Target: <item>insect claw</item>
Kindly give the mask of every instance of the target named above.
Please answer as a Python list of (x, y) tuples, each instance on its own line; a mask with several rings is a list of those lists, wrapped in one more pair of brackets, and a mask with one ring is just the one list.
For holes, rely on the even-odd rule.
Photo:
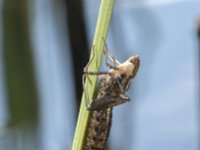
[[(89, 126), (86, 137), (86, 141), (83, 149), (91, 150), (98, 149), (104, 149), (105, 147), (111, 125), (112, 115), (112, 108), (119, 105), (130, 101), (129, 97), (124, 94), (128, 89), (130, 84), (130, 80), (134, 78), (138, 70), (139, 66), (139, 56), (133, 56), (123, 63), (124, 64), (119, 65), (120, 63), (110, 52), (105, 41), (103, 37), (102, 38), (105, 43), (104, 53), (106, 57), (106, 65), (110, 68), (110, 71), (104, 72), (100, 72), (88, 71), (88, 67), (93, 59), (94, 57), (94, 51), (92, 51), (92, 55), (90, 60), (84, 69), (83, 80), (88, 79), (87, 82), (91, 82), (89, 77), (92, 76), (100, 77), (96, 87), (94, 95), (92, 96), (93, 102), (89, 97), (84, 83), (83, 81), (84, 86), (85, 104), (87, 110), (91, 112), (91, 117), (89, 121)], [(114, 63), (112, 65), (108, 63)]]

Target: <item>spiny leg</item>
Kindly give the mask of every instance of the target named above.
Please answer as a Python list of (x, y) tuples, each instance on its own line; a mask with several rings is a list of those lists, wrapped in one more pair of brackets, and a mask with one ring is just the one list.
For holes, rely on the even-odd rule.
[[(84, 95), (85, 100), (86, 104), (86, 107), (88, 102), (89, 102), (89, 98), (85, 85), (86, 75), (84, 73), (82, 77), (82, 82)], [(89, 81), (89, 78), (88, 79)]]
[(92, 47), (91, 58), (84, 68), (83, 71), (82, 82), (84, 94), (86, 105), (86, 107), (89, 103), (89, 97), (85, 86), (86, 76), (89, 82), (90, 84), (91, 82), (91, 81), (89, 77), (85, 72), (89, 71), (88, 70), (89, 65), (90, 65), (93, 60), (95, 55), (94, 54), (95, 49), (94, 51), (94, 44)]
[[(102, 38), (105, 44), (104, 53), (106, 57), (106, 64), (109, 68), (113, 69), (117, 69), (117, 66), (121, 64), (120, 63), (111, 53), (103, 36)], [(118, 79), (116, 77), (116, 80), (123, 94), (124, 91), (122, 86)], [(110, 64), (109, 63), (108, 59), (109, 60), (116, 66), (113, 66)]]
[[(113, 56), (108, 48), (108, 47), (104, 38), (102, 37), (103, 40), (105, 45), (104, 52), (104, 53), (106, 57), (106, 64), (109, 68), (113, 69), (117, 69), (115, 68), (121, 63)], [(109, 63), (109, 59), (114, 65), (114, 66)]]
[(111, 53), (107, 45), (107, 43), (105, 43), (105, 47), (104, 51), (106, 54), (107, 59), (108, 59), (112, 62), (113, 62), (115, 66), (118, 66), (120, 63)]
[(122, 93), (124, 93), (124, 90), (119, 80), (117, 79), (119, 78), (114, 79), (116, 80)]
[(131, 83), (130, 81), (129, 81), (125, 89), (125, 91), (128, 91), (130, 87)]
[[(85, 86), (86, 76), (89, 82), (90, 84), (91, 82), (91, 81), (89, 77), (89, 75), (94, 75), (96, 76), (108, 74), (112, 76), (113, 75), (109, 72), (96, 72), (88, 71), (88, 68), (91, 63), (93, 60), (95, 55), (94, 54), (94, 49), (92, 51), (92, 55), (90, 60), (84, 68), (83, 76), (82, 77), (82, 81), (84, 94), (87, 110), (90, 106), (89, 97)], [(94, 46), (92, 47), (94, 48)]]
[(91, 105), (89, 101), (89, 97), (85, 86), (85, 77), (88, 77), (89, 80), (92, 81), (89, 79), (89, 75), (99, 76), (102, 75), (108, 75), (112, 76), (112, 73), (108, 72), (89, 72), (85, 70), (84, 74), (83, 75), (83, 87), (85, 99), (86, 107), (88, 110), (91, 110)]
[[(111, 68), (112, 69), (117, 69), (117, 66), (121, 64), (112, 54), (110, 51), (104, 38), (102, 36), (103, 41), (104, 39), (105, 45), (104, 53), (106, 57), (106, 62), (107, 66)], [(121, 101), (121, 103), (119, 99), (119, 104), (123, 103), (127, 101), (129, 101), (130, 98), (127, 96), (123, 94), (120, 96), (121, 98), (120, 97)], [(115, 78), (115, 79), (117, 82), (122, 93), (124, 93), (125, 90), (123, 88), (118, 78)], [(112, 66), (111, 64), (109, 64), (108, 60), (109, 60), (116, 66)]]
[(122, 86), (118, 78), (114, 78), (113, 74), (109, 72), (85, 72), (84, 76), (85, 74), (86, 76), (91, 75), (97, 75), (95, 76), (103, 75), (107, 75), (111, 76), (114, 80), (116, 80), (117, 83), (120, 89), (122, 94), (118, 97), (112, 97), (112, 95), (109, 95), (110, 93), (106, 96), (106, 94), (103, 98), (102, 96), (102, 100), (100, 99), (97, 101), (93, 101), (93, 103), (89, 103), (89, 101), (85, 101), (87, 102), (86, 104), (86, 108), (89, 110), (93, 110), (104, 109), (109, 107), (113, 107), (127, 102), (131, 100), (130, 99), (127, 95), (124, 94), (125, 91)]
[(87, 71), (89, 66), (93, 60), (95, 56), (94, 51), (95, 53), (94, 46), (93, 44), (91, 54), (91, 58), (84, 68), (83, 71), (85, 72), (86, 69)]
[[(88, 72), (88, 69), (95, 56), (95, 51), (94, 47), (95, 47), (93, 44), (91, 54), (91, 58), (84, 68), (83, 70), (83, 74), (85, 74), (85, 72)], [(82, 79), (82, 83), (84, 86), (85, 81), (85, 77), (87, 76), (83, 75)], [(88, 80), (91, 84), (91, 81), (88, 75)], [(98, 60), (97, 59), (97, 61), (98, 61)]]

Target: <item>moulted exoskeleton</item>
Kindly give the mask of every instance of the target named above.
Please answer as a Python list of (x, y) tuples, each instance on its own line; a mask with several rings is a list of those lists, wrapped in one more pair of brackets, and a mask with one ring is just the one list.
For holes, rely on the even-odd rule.
[[(135, 55), (126, 60), (124, 63), (121, 63), (111, 54), (106, 46), (104, 53), (106, 57), (106, 64), (111, 69), (107, 72), (88, 72), (88, 66), (92, 60), (92, 58), (84, 69), (83, 80), (90, 75), (95, 75), (99, 77), (99, 78), (95, 92), (93, 96), (93, 100), (91, 104), (89, 104), (87, 94), (86, 87), (84, 87), (86, 102), (86, 106), (89, 111), (91, 111), (91, 117), (89, 123), (89, 127), (87, 132), (86, 139), (84, 147), (84, 150), (104, 150), (108, 137), (112, 119), (112, 108), (117, 105), (124, 103), (131, 99), (124, 93), (128, 90), (131, 80), (135, 77), (140, 65), (140, 60), (138, 55)], [(114, 65), (109, 64), (108, 60), (110, 60)], [(84, 82), (83, 85), (84, 86)]]

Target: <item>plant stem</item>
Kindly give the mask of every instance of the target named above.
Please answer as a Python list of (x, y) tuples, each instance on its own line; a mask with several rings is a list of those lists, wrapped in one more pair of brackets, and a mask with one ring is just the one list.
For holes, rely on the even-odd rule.
[[(107, 36), (109, 25), (114, 4), (114, 0), (101, 0), (101, 6), (100, 4), (99, 14), (97, 22), (95, 34), (94, 36), (92, 50), (90, 58), (91, 59), (93, 53), (94, 57), (88, 69), (88, 71), (99, 71), (101, 64), (103, 53), (105, 42), (105, 40)], [(85, 105), (85, 99), (83, 95), (79, 113), (76, 129), (73, 143), (72, 148), (72, 150), (82, 150), (83, 144), (84, 144), (84, 140), (88, 125), (90, 114)], [(86, 81), (86, 86), (89, 99), (92, 100), (92, 98), (96, 85), (97, 77), (91, 76), (90, 78), (91, 82)]]

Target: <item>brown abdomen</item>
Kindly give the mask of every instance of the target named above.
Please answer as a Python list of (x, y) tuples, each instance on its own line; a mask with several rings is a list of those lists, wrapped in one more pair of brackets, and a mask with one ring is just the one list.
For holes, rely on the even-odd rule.
[(108, 137), (111, 125), (112, 115), (112, 108), (106, 108), (108, 109), (98, 110), (92, 111), (90, 120), (89, 125), (88, 132), (87, 130), (86, 140), (84, 148), (84, 150), (104, 150)]

